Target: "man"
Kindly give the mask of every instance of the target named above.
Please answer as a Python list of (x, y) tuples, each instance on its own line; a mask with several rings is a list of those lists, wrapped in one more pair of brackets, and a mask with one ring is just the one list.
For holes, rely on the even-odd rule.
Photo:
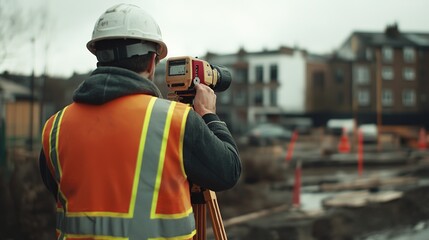
[(133, 5), (121, 4), (108, 9), (99, 19), (95, 26), (92, 39), (86, 46), (98, 58), (97, 69), (75, 91), (72, 104), (61, 110), (46, 122), (43, 132), (43, 149), (40, 156), (40, 166), (42, 177), (47, 187), (54, 195), (57, 201), (57, 239), (190, 239), (195, 233), (195, 224), (190, 201), (190, 182), (215, 191), (227, 190), (235, 185), (241, 173), (241, 165), (236, 145), (226, 126), (216, 115), (216, 97), (210, 88), (202, 84), (195, 85), (196, 93), (192, 108), (187, 105), (162, 99), (159, 91), (153, 82), (156, 63), (167, 55), (167, 48), (161, 37), (158, 25), (146, 12)]

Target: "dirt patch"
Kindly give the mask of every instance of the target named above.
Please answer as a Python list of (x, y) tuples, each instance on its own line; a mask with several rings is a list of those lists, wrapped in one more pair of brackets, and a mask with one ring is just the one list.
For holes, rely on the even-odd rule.
[[(404, 195), (398, 199), (381, 203), (370, 203), (360, 207), (338, 207), (326, 209), (322, 215), (315, 217), (307, 217), (302, 213), (290, 209), (256, 219), (249, 220), (227, 228), (229, 239), (261, 239), (268, 240), (272, 239), (315, 240), (345, 240), (359, 239), (372, 233), (380, 231), (391, 231), (398, 228), (412, 226), (429, 219), (429, 187), (412, 185), (414, 187), (400, 188)], [(239, 216), (246, 213), (284, 204), (290, 204), (292, 190), (289, 183), (293, 176), (294, 163), (288, 164), (284, 163), (285, 150), (274, 147), (262, 149), (246, 149), (242, 156), (243, 164), (245, 169), (242, 180), (234, 189), (218, 194), (224, 219)], [(375, 166), (368, 167), (368, 171), (378, 172), (389, 168), (403, 176), (412, 176), (420, 178), (428, 177), (429, 165), (420, 160), (401, 167), (384, 165), (383, 167)], [(344, 166), (332, 167), (333, 168), (317, 167), (304, 169), (303, 183), (311, 183), (312, 178), (322, 179), (327, 176), (332, 176), (332, 172), (339, 170), (344, 170)], [(278, 183), (283, 183), (283, 188), (278, 188)]]
[(403, 226), (407, 226), (416, 224), (421, 221), (429, 219), (429, 207), (427, 203), (429, 200), (429, 187), (419, 187), (405, 192), (402, 198), (387, 203), (371, 204), (364, 207), (354, 208), (334, 208), (327, 211), (325, 216), (315, 220), (313, 226), (313, 232), (314, 239), (328, 239), (332, 240), (341, 239), (356, 239), (357, 236), (363, 236), (369, 233), (388, 229), (392, 229)]
[[(328, 209), (324, 215), (317, 217), (303, 217), (300, 212), (285, 211), (228, 227), (227, 232), (230, 239), (283, 239), (308, 240), (325, 239), (334, 240), (353, 239), (357, 236), (363, 236), (372, 232), (402, 226), (411, 225), (429, 219), (429, 187), (413, 188), (405, 192), (402, 198), (382, 204), (369, 204), (363, 207), (355, 208), (336, 208)], [(35, 155), (18, 159), (12, 174), (7, 175), (0, 171), (0, 239), (18, 240), (47, 239), (55, 239), (55, 213), (53, 197), (46, 190), (40, 178)], [(294, 163), (285, 161), (287, 145), (278, 145), (255, 148), (241, 148), (241, 154), (243, 165), (243, 173), (239, 182), (234, 188), (227, 191), (217, 193), (220, 209), (224, 220), (250, 213), (291, 203), (292, 184), (294, 169)], [(323, 177), (332, 175), (331, 170), (326, 167), (322, 168), (304, 169), (303, 183), (317, 184)], [(401, 175), (423, 177), (428, 177), (428, 167), (418, 167), (403, 172)], [(340, 167), (344, 172), (344, 167)]]
[(273, 146), (257, 147), (249, 147), (241, 149), (241, 156), (243, 168), (241, 179), (235, 187), (226, 191), (217, 193), (219, 203), (223, 218), (226, 219), (233, 217), (287, 203), (290, 198), (290, 191), (273, 191), (276, 182), (287, 180), (286, 171), (288, 167), (284, 160), (285, 153), (283, 146), (277, 145)]
[(0, 212), (2, 213), (0, 219), (0, 239), (15, 239), (24, 240), (55, 239), (55, 206), (54, 199), (44, 186), (39, 174), (38, 165), (36, 154), (32, 155), (17, 155), (12, 173), (8, 174), (5, 169), (0, 169), (1, 174), (0, 181)]

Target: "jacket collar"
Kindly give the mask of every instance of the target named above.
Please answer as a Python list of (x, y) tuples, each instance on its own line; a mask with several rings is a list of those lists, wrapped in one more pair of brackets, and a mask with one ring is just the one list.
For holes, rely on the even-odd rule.
[(99, 105), (123, 96), (135, 94), (143, 94), (150, 95), (162, 98), (162, 94), (154, 83), (148, 79), (142, 77), (136, 73), (125, 69), (114, 67), (99, 67), (92, 72), (90, 77), (80, 84), (73, 94), (73, 101), (81, 103)]

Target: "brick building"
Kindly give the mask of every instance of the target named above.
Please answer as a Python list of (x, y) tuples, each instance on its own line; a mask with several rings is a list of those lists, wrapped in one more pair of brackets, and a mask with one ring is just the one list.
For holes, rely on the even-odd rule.
[(398, 26), (394, 24), (386, 28), (384, 32), (365, 32), (359, 31), (353, 32), (332, 56), (310, 56), (307, 60), (307, 113), (317, 112), (325, 116), (356, 116), (360, 122), (374, 122), (389, 124), (424, 124), (428, 118), (429, 102), (429, 33), (400, 32)]

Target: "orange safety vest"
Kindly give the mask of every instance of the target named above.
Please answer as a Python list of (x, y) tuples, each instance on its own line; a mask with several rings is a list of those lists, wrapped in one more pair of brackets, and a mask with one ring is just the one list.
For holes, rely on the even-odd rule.
[(92, 105), (73, 103), (57, 113), (46, 122), (43, 132), (43, 149), (46, 156), (47, 164), (58, 185), (57, 218), (57, 239), (122, 239), (190, 239), (195, 233), (195, 223), (190, 198), (189, 186), (183, 163), (183, 143), (185, 124), (190, 107), (181, 103), (173, 102), (146, 95), (139, 94), (119, 98), (102, 105)]

